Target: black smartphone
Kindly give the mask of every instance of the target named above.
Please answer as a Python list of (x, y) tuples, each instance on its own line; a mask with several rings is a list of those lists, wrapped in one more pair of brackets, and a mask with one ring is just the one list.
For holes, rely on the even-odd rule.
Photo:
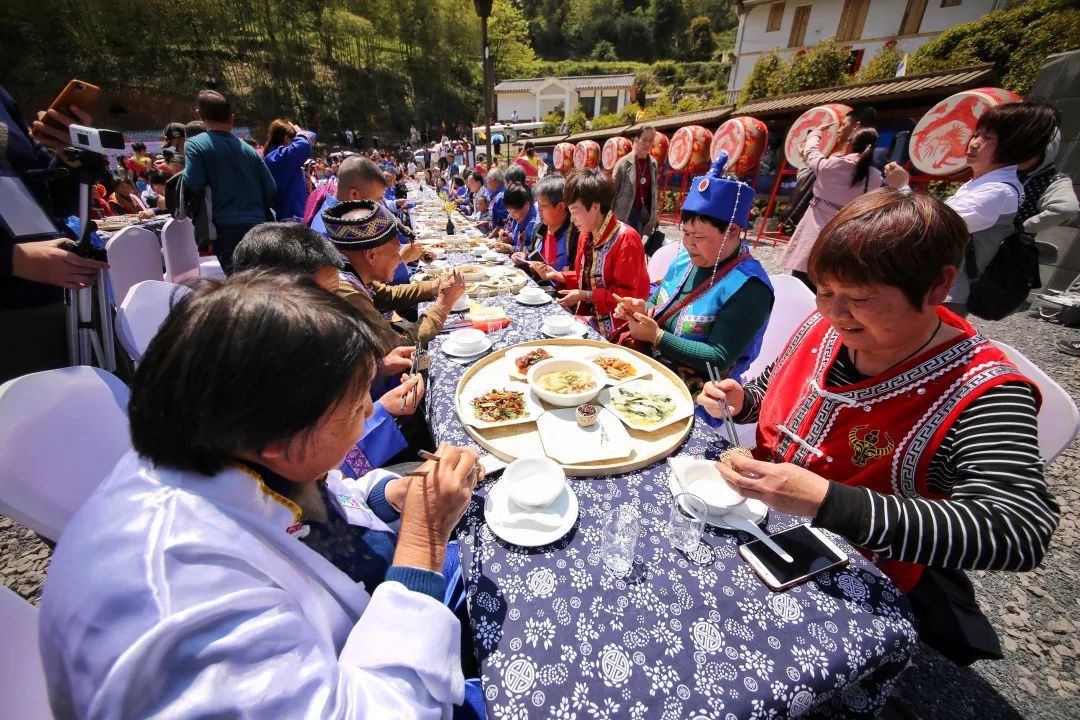
[(792, 562), (787, 562), (764, 544), (761, 540), (754, 540), (739, 547), (739, 554), (772, 591), (783, 590), (806, 581), (818, 573), (845, 565), (849, 562), (847, 555), (821, 531), (808, 525), (804, 524), (769, 536), (775, 543), (792, 557)]

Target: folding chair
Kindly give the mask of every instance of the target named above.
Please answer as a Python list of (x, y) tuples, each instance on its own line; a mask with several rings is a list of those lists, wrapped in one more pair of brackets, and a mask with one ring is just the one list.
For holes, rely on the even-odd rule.
[(190, 293), (191, 289), (181, 285), (155, 280), (145, 280), (133, 286), (116, 312), (116, 328), (118, 341), (136, 365), (145, 353), (149, 344), (168, 315), (174, 303), (186, 294)]
[(107, 260), (110, 266), (108, 274), (112, 291), (113, 306), (118, 306), (122, 303), (131, 287), (139, 282), (146, 280), (162, 280), (162, 256), (160, 243), (156, 235), (152, 232), (143, 228), (132, 226), (121, 230), (109, 239), (106, 245)]
[(1036, 383), (1042, 395), (1042, 403), (1038, 416), (1038, 431), (1040, 451), (1045, 461), (1049, 463), (1059, 455), (1072, 441), (1080, 431), (1080, 413), (1068, 392), (1023, 354), (1008, 344), (993, 341), (1019, 369), (1025, 375)]
[[(773, 362), (777, 359), (786, 347), (793, 333), (816, 308), (815, 296), (800, 280), (790, 275), (769, 275), (774, 291), (774, 303), (765, 331), (761, 348), (758, 355), (749, 367), (743, 379), (747, 380), (757, 377)], [(736, 432), (743, 447), (753, 448), (756, 444), (756, 424), (741, 424), (736, 426)]]
[(161, 233), (161, 242), (165, 265), (164, 280), (173, 283), (179, 283), (200, 277), (226, 277), (216, 257), (199, 258), (194, 225), (190, 219), (173, 219), (166, 222)]
[(54, 542), (77, 509), (131, 447), (126, 410), (129, 397), (128, 387), (112, 374), (95, 367), (77, 366), (25, 375), (0, 385), (0, 512)]
[(0, 695), (3, 699), (5, 716), (12, 718), (52, 718), (38, 642), (38, 609), (5, 586), (0, 585), (0, 637), (4, 638), (0, 646)]

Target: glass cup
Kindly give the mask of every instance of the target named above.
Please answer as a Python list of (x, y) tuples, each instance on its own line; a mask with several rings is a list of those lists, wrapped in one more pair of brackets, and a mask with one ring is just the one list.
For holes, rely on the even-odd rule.
[(688, 553), (696, 549), (701, 539), (705, 522), (708, 516), (708, 507), (701, 498), (690, 493), (679, 493), (673, 497), (668, 524), (665, 529), (665, 534), (675, 548)]
[(616, 577), (624, 577), (630, 572), (636, 553), (637, 542), (641, 526), (640, 514), (637, 508), (631, 505), (622, 505), (611, 510), (606, 517), (602, 535), (601, 552), (601, 559), (607, 571)]

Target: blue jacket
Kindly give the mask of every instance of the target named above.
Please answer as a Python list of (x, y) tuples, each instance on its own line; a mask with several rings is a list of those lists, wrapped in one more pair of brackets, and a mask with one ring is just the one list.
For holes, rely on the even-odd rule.
[(302, 170), (303, 163), (311, 157), (314, 135), (305, 131), (296, 136), (290, 144), (279, 146), (265, 156), (264, 160), (276, 184), (277, 192), (275, 209), (278, 221), (285, 221), (295, 217), (302, 217), (307, 197), (307, 183)]

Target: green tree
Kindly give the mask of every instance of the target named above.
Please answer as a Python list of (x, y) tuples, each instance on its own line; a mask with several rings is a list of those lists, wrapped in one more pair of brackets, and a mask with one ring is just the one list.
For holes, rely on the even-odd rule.
[(829, 38), (804, 52), (797, 54), (777, 72), (769, 86), (769, 94), (784, 94), (845, 84), (849, 79), (847, 69), (850, 56), (850, 50)]
[(871, 58), (869, 62), (861, 68), (854, 79), (854, 82), (868, 82), (884, 80), (895, 77), (899, 65), (903, 58), (903, 54), (893, 46), (883, 48)]
[(651, 0), (649, 10), (653, 25), (655, 45), (659, 56), (668, 57), (680, 57), (680, 38), (686, 26), (685, 9), (682, 0)]
[(607, 40), (601, 40), (596, 43), (590, 55), (591, 59), (599, 61), (613, 61), (617, 59), (616, 51), (614, 45)]
[(646, 18), (636, 14), (620, 17), (615, 23), (615, 44), (617, 52), (620, 58), (650, 62), (655, 58), (655, 46), (652, 30)]
[(993, 62), (1004, 87), (1024, 95), (1030, 90), (1047, 55), (1080, 48), (1080, 8), (1068, 0), (1035, 0), (1011, 8), (994, 11), (973, 22), (959, 25), (946, 31), (917, 50), (910, 59), (909, 73), (917, 73), (947, 69), (988, 62)]
[(783, 61), (775, 51), (761, 58), (756, 62), (743, 86), (739, 99), (739, 104), (767, 97), (770, 93), (770, 87), (777, 83), (777, 77), (783, 65)]
[(492, 12), (489, 22), (489, 35), (491, 50), (495, 60), (495, 78), (502, 79), (533, 76), (536, 72), (537, 60), (529, 38), (528, 25), (520, 9), (510, 0), (495, 0), (492, 7)]
[(714, 48), (714, 39), (709, 17), (703, 16), (697, 16), (691, 20), (686, 36), (686, 55), (689, 59), (698, 60), (707, 60), (711, 58)]

